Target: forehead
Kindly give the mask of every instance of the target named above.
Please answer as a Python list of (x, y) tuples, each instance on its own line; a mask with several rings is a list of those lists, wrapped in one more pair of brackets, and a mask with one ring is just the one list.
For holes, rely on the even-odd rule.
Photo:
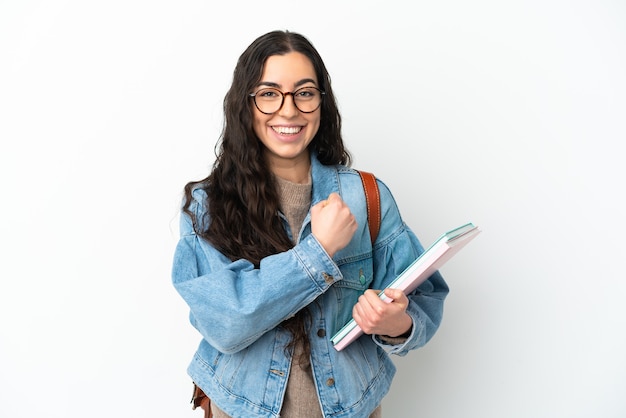
[(275, 55), (268, 57), (264, 65), (261, 81), (280, 85), (281, 86), (288, 87), (296, 84), (300, 81), (306, 79), (314, 80), (316, 84), (318, 82), (313, 64), (304, 54), (297, 52), (290, 52), (284, 55)]

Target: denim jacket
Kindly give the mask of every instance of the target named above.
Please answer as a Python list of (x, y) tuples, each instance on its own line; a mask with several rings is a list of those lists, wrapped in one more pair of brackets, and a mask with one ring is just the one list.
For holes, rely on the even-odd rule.
[[(367, 288), (383, 289), (424, 251), (418, 239), (403, 221), (389, 189), (378, 180), (381, 197), (381, 228), (373, 249), (370, 242), (364, 193), (360, 177), (355, 170), (342, 166), (324, 166), (312, 155), (312, 205), (326, 199), (330, 193), (337, 192), (350, 208), (359, 225), (351, 242), (331, 258), (311, 233), (310, 212), (306, 217), (292, 250), (265, 257), (258, 268), (245, 259), (232, 261), (196, 235), (188, 215), (181, 214), (180, 239), (175, 252), (172, 276), (174, 287), (190, 307), (190, 322), (201, 334), (202, 340), (188, 368), (189, 376), (220, 408), (233, 417), (279, 417), (292, 359), (284, 349), (290, 340), (290, 333), (277, 325), (307, 306), (311, 315), (310, 342), (312, 372), (324, 417), (367, 417), (379, 405), (389, 389), (396, 370), (388, 354), (405, 355), (408, 351), (423, 346), (435, 333), (442, 319), (443, 303), (449, 289), (438, 271), (410, 295), (407, 311), (413, 321), (411, 335), (400, 345), (390, 345), (375, 335), (363, 335), (341, 351), (335, 351), (330, 339), (351, 317), (353, 305)], [(199, 221), (211, 222), (205, 218), (206, 192), (196, 188), (191, 209)], [(284, 227), (291, 234), (287, 221), (283, 216)]]

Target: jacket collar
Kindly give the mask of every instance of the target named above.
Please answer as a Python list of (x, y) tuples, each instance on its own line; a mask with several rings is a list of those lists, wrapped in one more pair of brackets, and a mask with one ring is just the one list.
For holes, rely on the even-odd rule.
[(333, 165), (329, 166), (324, 165), (318, 160), (317, 153), (312, 151), (311, 154), (311, 165), (312, 187), (312, 200), (311, 204), (314, 205), (322, 201), (327, 199), (330, 193), (335, 192), (339, 193), (341, 195), (340, 191), (337, 167)]

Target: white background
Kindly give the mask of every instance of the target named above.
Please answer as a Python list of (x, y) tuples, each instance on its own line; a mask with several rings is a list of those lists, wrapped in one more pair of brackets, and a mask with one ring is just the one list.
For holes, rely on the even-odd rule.
[(355, 158), (354, 167), (375, 172), (393, 190), (405, 218), (426, 246), (444, 231), (469, 220), (479, 225), (484, 232), (442, 270), (451, 288), (441, 329), (427, 347), (395, 360), (400, 371), (384, 404), (385, 417), (467, 418), (538, 417), (624, 417), (626, 413), (626, 278), (624, 272), (624, 142), (626, 138), (626, 5), (621, 1), (401, 1), (231, 2), (116, 0), (106, 2), (4, 0), (0, 2), (0, 187), (3, 202), (0, 209), (0, 417), (200, 417), (190, 409), (191, 384), (185, 370), (200, 338), (187, 322), (187, 308), (170, 284), (171, 259), (177, 239), (177, 211), (184, 183), (207, 175), (222, 122), (221, 104), (238, 56), (255, 37), (272, 29), (290, 29), (307, 35), (325, 58), (344, 119), (344, 137)]

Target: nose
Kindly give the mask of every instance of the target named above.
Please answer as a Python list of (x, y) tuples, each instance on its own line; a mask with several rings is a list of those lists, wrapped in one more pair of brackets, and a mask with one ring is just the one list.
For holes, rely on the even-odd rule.
[(287, 117), (291, 117), (299, 113), (299, 111), (295, 104), (293, 93), (289, 92), (283, 94), (284, 96), (283, 103), (278, 113), (283, 116)]

